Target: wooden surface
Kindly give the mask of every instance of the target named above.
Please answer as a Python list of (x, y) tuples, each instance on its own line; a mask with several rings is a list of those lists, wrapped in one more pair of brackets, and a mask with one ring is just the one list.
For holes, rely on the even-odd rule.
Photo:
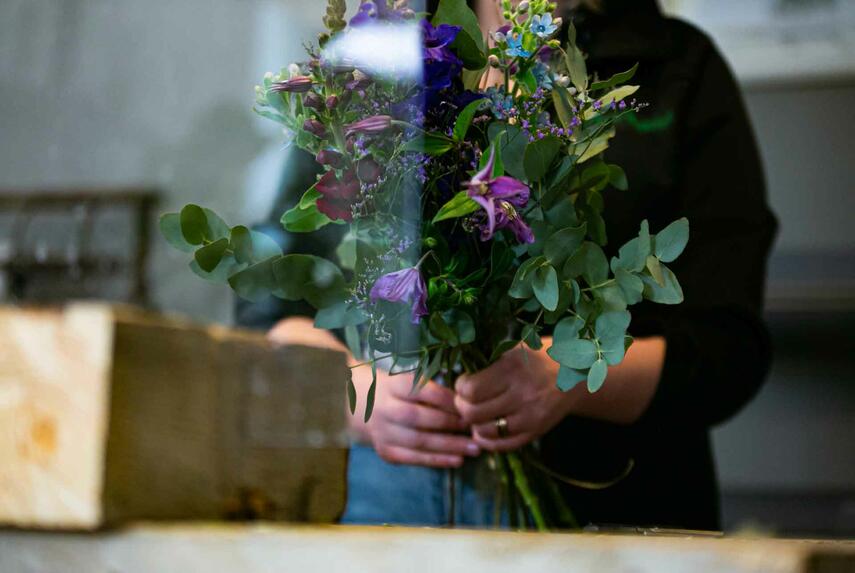
[(107, 534), (67, 534), (0, 531), (0, 570), (4, 573), (140, 573), (147, 572), (170, 573), (269, 573), (345, 571), (349, 573), (455, 572), (476, 573), (532, 572), (651, 573), (850, 573), (855, 570), (855, 543), (738, 539), (624, 536), (585, 534), (537, 534), (390, 528), (349, 528), (345, 526), (306, 527), (201, 525), (177, 527), (142, 525)]
[(89, 529), (136, 519), (218, 519), (226, 517), (260, 517), (296, 521), (329, 522), (336, 520), (344, 507), (346, 459), (344, 384), (347, 372), (343, 355), (332, 351), (296, 346), (274, 348), (259, 334), (191, 324), (127, 309), (81, 303), (62, 310), (23, 310), (0, 306), (0, 461), (0, 523), (19, 527)]

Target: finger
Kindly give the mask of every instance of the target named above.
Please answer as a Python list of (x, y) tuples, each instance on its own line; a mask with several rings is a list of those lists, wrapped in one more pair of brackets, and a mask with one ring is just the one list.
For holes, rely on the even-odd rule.
[[(518, 434), (527, 432), (529, 428), (521, 411), (513, 414), (504, 416), (507, 421), (507, 436), (508, 438)], [(499, 434), (498, 426), (495, 419), (491, 421), (478, 424), (472, 426), (473, 433), (476, 433), (484, 439), (494, 440), (503, 439)]]
[(384, 438), (393, 444), (420, 451), (476, 457), (481, 454), (480, 448), (470, 436), (421, 431), (406, 427), (392, 424), (387, 427)]
[(439, 468), (453, 468), (460, 467), (463, 463), (463, 457), (458, 455), (424, 452), (401, 446), (397, 446), (386, 445), (378, 448), (377, 452), (380, 457), (388, 462), (395, 464), (399, 464), (416, 465)]
[(411, 385), (406, 394), (399, 397), (405, 400), (431, 405), (456, 416), (459, 415), (455, 406), (454, 401), (455, 395), (453, 391), (434, 382), (430, 381), (422, 387), (413, 389)]
[(396, 407), (390, 409), (387, 415), (388, 420), (399, 425), (415, 429), (435, 431), (460, 431), (468, 427), (459, 415), (451, 414), (433, 407), (414, 403), (400, 401)]
[(507, 417), (515, 412), (519, 406), (512, 392), (505, 392), (485, 402), (477, 403), (472, 403), (459, 396), (455, 397), (455, 405), (463, 420), (471, 425), (482, 424), (495, 421), (498, 417), (503, 416)]
[(489, 439), (482, 436), (476, 431), (473, 431), (473, 439), (483, 450), (491, 452), (504, 452), (517, 450), (533, 441), (534, 436), (527, 432), (513, 435), (503, 439)]
[(502, 363), (501, 361), (486, 369), (475, 374), (462, 376), (455, 382), (455, 392), (468, 401), (473, 403), (486, 401), (499, 395), (507, 389), (509, 382), (507, 372), (497, 367)]

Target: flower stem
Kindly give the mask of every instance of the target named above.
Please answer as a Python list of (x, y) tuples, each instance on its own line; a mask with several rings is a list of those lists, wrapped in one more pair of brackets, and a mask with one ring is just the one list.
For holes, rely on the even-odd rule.
[(532, 491), (523, 467), (522, 462), (517, 452), (507, 452), (505, 456), (514, 478), (515, 485), (531, 515), (537, 530), (541, 532), (548, 532), (549, 530), (541, 509), (539, 500), (536, 494)]

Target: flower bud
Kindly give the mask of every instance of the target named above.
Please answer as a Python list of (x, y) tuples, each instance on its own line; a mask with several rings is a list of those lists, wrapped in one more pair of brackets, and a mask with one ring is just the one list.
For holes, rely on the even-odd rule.
[(556, 81), (556, 82), (559, 86), (567, 88), (569, 86), (570, 86), (571, 81), (569, 77), (565, 75), (561, 75)]
[(306, 76), (294, 76), (291, 79), (274, 83), (271, 88), (272, 90), (277, 92), (300, 93), (307, 93), (312, 87), (313, 83), (312, 79)]
[(495, 54), (491, 54), (488, 59), (488, 61), (491, 67), (495, 68), (499, 68), (501, 65), (501, 63), (499, 59)]
[(547, 45), (549, 48), (556, 49), (560, 48), (561, 43), (560, 41), (556, 39), (552, 39), (547, 42)]
[(530, 5), (529, 1), (528, 0), (524, 0), (517, 5), (517, 10), (519, 14), (524, 14), (528, 12)]
[(557, 17), (553, 19), (553, 24), (559, 28), (562, 26), (563, 22), (563, 18), (561, 17)]
[(346, 130), (346, 135), (349, 136), (357, 133), (370, 134), (379, 134), (389, 130), (392, 126), (392, 120), (391, 116), (385, 115), (375, 115), (350, 124)]
[(575, 96), (578, 92), (577, 93), (577, 88), (573, 87), (569, 87), (568, 90), (571, 96)]
[(316, 111), (321, 111), (324, 106), (321, 96), (314, 92), (308, 92), (303, 99), (303, 105), (312, 109)]
[(498, 31), (492, 33), (492, 37), (493, 39), (497, 44), (500, 43), (506, 42), (507, 38), (506, 37), (502, 32)]
[(322, 165), (325, 165), (336, 169), (340, 169), (345, 165), (344, 156), (340, 153), (331, 149), (322, 149), (316, 156), (316, 162)]
[(503, 18), (506, 20), (511, 20), (513, 15), (509, 11), (505, 11), (503, 14)]
[(326, 134), (326, 129), (324, 125), (319, 121), (315, 119), (306, 119), (303, 124), (303, 129), (308, 132), (322, 139)]
[(332, 95), (327, 98), (326, 105), (328, 110), (329, 109), (334, 109), (339, 106), (338, 105), (338, 96), (336, 95)]

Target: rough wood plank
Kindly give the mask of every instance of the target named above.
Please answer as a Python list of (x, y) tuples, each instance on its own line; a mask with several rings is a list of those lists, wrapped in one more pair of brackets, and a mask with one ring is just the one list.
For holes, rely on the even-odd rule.
[(0, 465), (0, 524), (29, 527), (90, 529), (135, 519), (205, 519), (258, 517), (294, 521), (330, 522), (336, 519), (344, 507), (346, 451), (343, 387), (347, 372), (343, 355), (329, 350), (294, 346), (274, 348), (260, 334), (192, 324), (126, 309), (92, 305), (75, 305), (62, 311), (0, 309), (0, 458), (12, 461)]
[(457, 571), (472, 573), (538, 572), (647, 573), (849, 573), (855, 569), (855, 543), (845, 543), (726, 538), (656, 537), (579, 534), (530, 534), (391, 528), (236, 526), (209, 526), (175, 527), (143, 525), (111, 534), (73, 535), (0, 532), (0, 571), (13, 573), (105, 573), (115, 571), (126, 573), (185, 573), (189, 571), (267, 573), (290, 571), (337, 571), (381, 573)]

